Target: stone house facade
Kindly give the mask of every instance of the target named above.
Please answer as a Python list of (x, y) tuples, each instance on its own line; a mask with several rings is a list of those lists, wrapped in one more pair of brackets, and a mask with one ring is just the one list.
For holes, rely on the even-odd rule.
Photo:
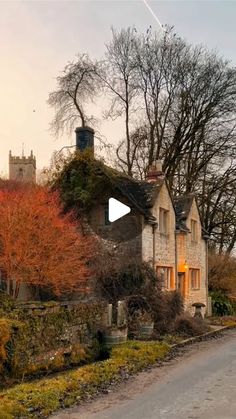
[(178, 198), (175, 202), (176, 214), (176, 238), (178, 261), (177, 287), (181, 292), (184, 297), (186, 307), (189, 311), (193, 311), (192, 304), (196, 302), (203, 302), (207, 307), (208, 293), (208, 255), (207, 234), (203, 231), (199, 212), (195, 196), (192, 194), (187, 196)]
[[(111, 246), (110, 258), (115, 261), (115, 256), (125, 261), (130, 260), (144, 261), (150, 263), (156, 272), (157, 276), (163, 280), (163, 290), (179, 290), (184, 299), (185, 308), (190, 312), (194, 312), (192, 304), (198, 302), (207, 305), (207, 238), (202, 232), (202, 226), (196, 200), (193, 195), (181, 197), (173, 201), (166, 181), (161, 169), (161, 162), (157, 163), (149, 169), (146, 181), (138, 181), (130, 178), (124, 174), (117, 172), (117, 176), (112, 188), (96, 202), (89, 215), (92, 228)], [(132, 212), (112, 223), (107, 223), (107, 204), (109, 197), (113, 197), (130, 206)]]
[[(200, 302), (207, 306), (208, 295), (207, 264), (207, 236), (203, 233), (202, 226), (196, 200), (193, 195), (181, 197), (173, 201), (171, 192), (168, 187), (162, 168), (161, 162), (157, 161), (148, 171), (146, 181), (138, 181), (122, 173), (116, 171), (104, 165), (100, 170), (106, 177), (106, 191), (96, 201), (88, 216), (89, 222), (96, 233), (107, 243), (110, 249), (110, 259), (113, 265), (117, 259), (128, 261), (136, 260), (150, 263), (156, 272), (157, 276), (163, 280), (163, 290), (179, 290), (184, 299), (185, 308), (190, 312), (194, 312), (193, 303)], [(110, 196), (131, 207), (131, 212), (113, 223), (108, 223), (108, 200)], [(83, 138), (77, 138), (77, 144), (81, 144)], [(93, 149), (93, 137), (88, 142)], [(84, 132), (80, 129), (76, 134), (80, 136)], [(94, 135), (90, 132), (85, 134)]]
[(158, 276), (163, 280), (163, 288), (169, 290), (174, 290), (176, 282), (175, 278), (176, 276), (176, 255), (175, 232), (175, 210), (167, 185), (164, 179), (158, 180), (153, 180), (153, 186), (159, 181), (159, 190), (155, 197), (151, 211), (156, 220), (155, 228), (150, 229), (150, 226), (146, 225), (142, 233), (142, 260), (150, 263), (151, 262)]

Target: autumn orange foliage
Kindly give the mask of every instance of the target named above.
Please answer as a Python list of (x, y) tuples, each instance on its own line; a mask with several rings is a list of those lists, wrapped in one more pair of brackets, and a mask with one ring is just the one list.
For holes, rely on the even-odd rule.
[(90, 238), (84, 236), (72, 219), (71, 214), (63, 215), (58, 195), (49, 191), (45, 188), (36, 186), (16, 189), (12, 188), (0, 190), (0, 270), (5, 274), (7, 286), (7, 292), (16, 299), (22, 283), (39, 287), (44, 287), (57, 295), (68, 293), (78, 290), (81, 284), (89, 278), (90, 273), (88, 262), (93, 253), (93, 246)]

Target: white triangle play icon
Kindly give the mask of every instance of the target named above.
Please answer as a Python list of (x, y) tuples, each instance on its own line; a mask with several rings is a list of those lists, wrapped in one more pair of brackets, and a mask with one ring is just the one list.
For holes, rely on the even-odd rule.
[(110, 198), (109, 200), (108, 213), (108, 217), (110, 222), (113, 222), (129, 213), (131, 211), (130, 207), (129, 207), (121, 202), (113, 198)]

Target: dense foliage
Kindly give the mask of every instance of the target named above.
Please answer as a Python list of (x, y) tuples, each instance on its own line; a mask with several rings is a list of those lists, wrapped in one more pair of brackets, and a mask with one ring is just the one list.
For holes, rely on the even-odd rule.
[(74, 222), (71, 214), (63, 214), (58, 194), (50, 192), (46, 188), (29, 186), (11, 190), (0, 190), (0, 243), (1, 247), (0, 262), (3, 284), (6, 292), (16, 299), (23, 283), (36, 289), (42, 287), (55, 295), (68, 294), (79, 289), (82, 283), (86, 282), (90, 274), (88, 262), (91, 257), (93, 246), (89, 237), (83, 236), (78, 227)]
[(235, 256), (223, 253), (219, 255), (214, 251), (209, 251), (209, 287), (210, 291), (220, 291), (228, 295), (234, 295), (236, 292), (236, 260)]
[(230, 300), (226, 295), (219, 291), (219, 292), (216, 291), (211, 293), (212, 303), (212, 309), (213, 315), (219, 316), (223, 316), (232, 315), (234, 311), (233, 308), (232, 304)]

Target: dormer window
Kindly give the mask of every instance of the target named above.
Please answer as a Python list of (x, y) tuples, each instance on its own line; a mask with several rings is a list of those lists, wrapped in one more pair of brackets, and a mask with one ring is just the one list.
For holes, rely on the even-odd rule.
[(160, 233), (167, 235), (169, 230), (169, 211), (165, 209), (161, 208), (160, 207), (159, 214), (159, 227)]
[(192, 219), (191, 220), (191, 238), (192, 242), (196, 242), (198, 241), (197, 226), (197, 221)]

